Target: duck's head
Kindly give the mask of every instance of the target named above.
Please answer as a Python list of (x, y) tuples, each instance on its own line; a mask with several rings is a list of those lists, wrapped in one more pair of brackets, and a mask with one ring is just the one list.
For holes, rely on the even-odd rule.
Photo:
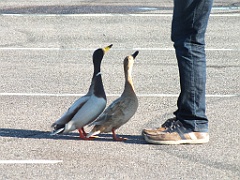
[(140, 52), (138, 51), (135, 52), (131, 55), (126, 57), (124, 60), (124, 67), (127, 71), (127, 69), (131, 69), (132, 65), (133, 67), (134, 60), (138, 54)]
[(108, 46), (103, 48), (100, 48), (94, 51), (93, 56), (93, 63), (100, 62), (102, 61), (100, 60), (102, 60), (104, 55), (113, 45), (112, 44)]

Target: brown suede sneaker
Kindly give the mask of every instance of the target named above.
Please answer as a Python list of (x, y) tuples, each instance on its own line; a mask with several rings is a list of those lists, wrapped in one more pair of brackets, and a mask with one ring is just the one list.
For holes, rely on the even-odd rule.
[(161, 125), (161, 127), (154, 129), (143, 129), (142, 131), (142, 135), (156, 135), (160, 133), (162, 131), (166, 130), (166, 127), (170, 126), (175, 120), (176, 122), (176, 117), (172, 117), (174, 118), (171, 118), (167, 120), (166, 121), (165, 123)]
[(185, 128), (180, 121), (176, 120), (168, 127), (165, 127), (165, 130), (161, 131), (158, 131), (154, 133), (149, 134), (145, 134), (143, 135), (146, 141), (150, 143), (157, 144), (192, 144), (207, 143), (209, 140), (209, 134), (206, 132), (196, 132), (190, 131)]

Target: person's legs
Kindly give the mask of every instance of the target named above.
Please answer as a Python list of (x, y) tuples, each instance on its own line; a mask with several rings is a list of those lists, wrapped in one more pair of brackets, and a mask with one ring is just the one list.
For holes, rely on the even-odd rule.
[(177, 103), (178, 109), (175, 113), (177, 119), (181, 121), (185, 127), (190, 128), (194, 131), (207, 132), (208, 130), (208, 122), (207, 118), (205, 114), (205, 105), (206, 71), (205, 40), (205, 34), (210, 12), (212, 5), (212, 0), (186, 0), (182, 1), (178, 0), (174, 0), (174, 12), (172, 24), (172, 40), (174, 44), (179, 69), (180, 81), (181, 92), (178, 99)]
[[(171, 120), (170, 123), (165, 124), (164, 128), (160, 130), (156, 133), (156, 129), (152, 134), (159, 134), (164, 134), (164, 129), (167, 130), (171, 125), (171, 131), (166, 133), (174, 132), (174, 129), (181, 126), (183, 129), (178, 130), (177, 133), (181, 133), (196, 132), (208, 132), (208, 120), (205, 114), (205, 99), (206, 77), (206, 71), (205, 40), (205, 34), (210, 12), (212, 6), (213, 0), (174, 0), (174, 11), (172, 23), (172, 35), (171, 37), (174, 44), (179, 69), (180, 83), (181, 91), (177, 102), (178, 110), (175, 112), (176, 120)], [(144, 130), (143, 134), (148, 135), (148, 133), (151, 135), (151, 131)], [(182, 134), (180, 139), (185, 137)]]

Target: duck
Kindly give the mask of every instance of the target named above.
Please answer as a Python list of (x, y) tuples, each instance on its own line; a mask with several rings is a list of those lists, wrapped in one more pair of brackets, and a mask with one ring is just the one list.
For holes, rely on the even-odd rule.
[(109, 46), (95, 50), (92, 57), (93, 62), (94, 70), (90, 86), (86, 95), (83, 96), (76, 100), (60, 118), (50, 126), (53, 128), (51, 135), (61, 134), (68, 133), (75, 130), (78, 130), (80, 139), (87, 140), (86, 136), (87, 134), (83, 127), (85, 126), (93, 121), (102, 113), (106, 106), (107, 102), (106, 94), (105, 93), (101, 75), (101, 63), (103, 58), (105, 54), (113, 45), (109, 45)]
[(135, 59), (139, 52), (138, 50), (131, 55), (126, 57), (123, 62), (125, 78), (125, 83), (124, 90), (120, 97), (113, 101), (106, 109), (96, 120), (89, 124), (89, 126), (94, 126), (87, 136), (85, 136), (89, 138), (94, 136), (96, 138), (98, 134), (112, 132), (112, 136), (115, 141), (123, 141), (127, 140), (127, 138), (119, 137), (116, 135), (115, 131), (130, 120), (132, 116), (136, 113), (138, 106), (138, 99), (136, 95), (133, 83), (132, 76), (132, 69), (134, 62)]

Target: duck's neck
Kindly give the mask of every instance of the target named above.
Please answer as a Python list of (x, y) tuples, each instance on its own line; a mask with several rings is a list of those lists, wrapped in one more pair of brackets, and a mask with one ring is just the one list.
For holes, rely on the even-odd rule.
[(100, 65), (98, 65), (94, 64), (94, 72), (91, 80), (91, 84), (88, 91), (88, 94), (90, 94), (94, 93), (94, 89), (96, 82), (96, 76), (99, 72), (100, 74)]
[(99, 71), (95, 76), (93, 82), (94, 80), (94, 93), (97, 97), (101, 97), (105, 99), (106, 99), (106, 95), (104, 89), (102, 81), (101, 74)]
[(95, 96), (104, 98), (105, 99), (106, 99), (106, 95), (104, 89), (102, 81), (100, 67), (101, 63), (94, 63), (94, 71), (91, 84), (89, 90), (89, 92), (87, 93), (92, 94), (92, 92)]
[(98, 64), (94, 64), (94, 69), (93, 78), (99, 73), (101, 72), (100, 69), (101, 64), (100, 63)]
[(125, 69), (125, 86), (124, 93), (127, 94), (125, 93), (130, 94), (135, 93), (134, 86), (133, 84), (131, 72), (132, 72), (132, 68), (127, 68), (129, 69)]

